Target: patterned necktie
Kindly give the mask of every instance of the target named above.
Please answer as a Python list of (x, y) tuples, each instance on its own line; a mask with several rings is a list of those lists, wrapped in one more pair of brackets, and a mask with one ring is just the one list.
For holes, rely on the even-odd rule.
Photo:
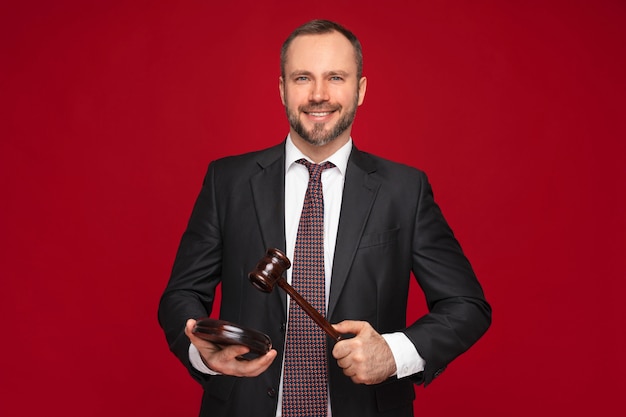
[[(290, 300), (288, 329), (286, 338), (282, 412), (283, 417), (326, 417), (328, 409), (326, 339), (325, 334), (294, 300)], [(309, 171), (309, 180), (298, 228), (293, 260), (292, 285), (312, 306), (322, 314), (326, 312), (325, 297), (324, 247), (323, 243), (324, 233), (324, 213), (321, 175), (323, 170), (335, 166), (329, 162), (318, 165), (301, 158), (296, 162), (305, 165)]]

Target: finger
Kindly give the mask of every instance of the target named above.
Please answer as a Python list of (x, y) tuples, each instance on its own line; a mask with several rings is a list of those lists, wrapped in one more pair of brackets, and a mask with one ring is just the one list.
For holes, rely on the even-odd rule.
[(226, 368), (224, 373), (231, 375), (245, 377), (254, 377), (265, 371), (271, 364), (277, 355), (277, 351), (272, 349), (270, 352), (257, 358), (250, 360), (238, 360), (236, 359), (226, 362)]
[(351, 379), (354, 378), (357, 374), (357, 369), (351, 364), (345, 366), (345, 363), (343, 367), (341, 367), (343, 374), (351, 378)]
[(253, 359), (246, 362), (250, 363), (252, 369), (256, 368), (264, 370), (273, 362), (277, 355), (277, 350), (273, 349), (266, 354)]
[(351, 362), (346, 359), (339, 359), (341, 360), (337, 360), (337, 363), (340, 368), (345, 372), (346, 369), (350, 368), (351, 364)]
[(185, 334), (194, 345), (196, 345), (201, 342), (201, 339), (196, 336), (193, 332), (193, 329), (195, 325), (196, 321), (192, 319), (189, 319), (186, 323), (186, 324), (184, 332)]
[(190, 342), (198, 348), (198, 350), (207, 349), (211, 349), (212, 351), (216, 351), (221, 350), (221, 347), (197, 336), (193, 331), (196, 321), (192, 319), (189, 319), (186, 324), (184, 334), (189, 338)]
[(331, 352), (333, 357), (338, 360), (344, 359), (345, 358), (350, 354), (351, 350), (350, 346), (345, 339), (341, 341), (337, 342), (333, 348), (332, 352)]
[(196, 320), (192, 319), (188, 319), (185, 326), (185, 333), (192, 333), (193, 327), (195, 326), (196, 322)]
[(355, 333), (354, 337), (341, 340), (335, 344), (332, 354), (335, 359), (342, 359), (362, 349), (365, 340), (366, 340), (372, 329), (368, 322), (362, 321), (352, 321), (348, 320), (334, 325), (341, 333)]
[(189, 338), (192, 343), (196, 344), (202, 340), (198, 336), (197, 337), (193, 331), (193, 330), (196, 324), (196, 320), (192, 319), (188, 319), (185, 326), (185, 335)]
[(239, 357), (244, 355), (250, 351), (250, 349), (243, 345), (226, 345), (221, 347), (219, 354), (222, 360), (231, 360), (238, 359)]
[(357, 335), (364, 330), (371, 327), (368, 322), (364, 321), (349, 320), (345, 320), (332, 326), (340, 333), (352, 333)]

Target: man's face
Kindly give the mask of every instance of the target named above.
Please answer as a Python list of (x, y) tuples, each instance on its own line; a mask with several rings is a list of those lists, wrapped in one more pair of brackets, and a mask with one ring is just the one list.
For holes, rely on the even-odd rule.
[(366, 78), (357, 79), (357, 68), (354, 47), (341, 33), (333, 32), (328, 34), (299, 36), (293, 40), (287, 52), (284, 75), (280, 80), (280, 88), (281, 98), (286, 110), (291, 129), (292, 138), (296, 140), (301, 139), (314, 146), (323, 146), (340, 137), (340, 146), (349, 139), (351, 128), (358, 106), (362, 104), (366, 86)]

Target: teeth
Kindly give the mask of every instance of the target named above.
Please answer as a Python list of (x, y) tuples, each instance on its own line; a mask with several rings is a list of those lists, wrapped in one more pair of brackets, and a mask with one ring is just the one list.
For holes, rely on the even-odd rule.
[(323, 117), (328, 115), (332, 113), (330, 112), (312, 112), (309, 114), (315, 117)]

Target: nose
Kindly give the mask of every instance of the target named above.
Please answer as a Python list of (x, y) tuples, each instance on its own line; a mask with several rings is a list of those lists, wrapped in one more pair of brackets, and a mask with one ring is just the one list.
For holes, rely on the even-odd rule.
[(326, 85), (323, 81), (319, 81), (314, 83), (311, 88), (309, 100), (312, 102), (323, 102), (329, 100), (328, 90)]

